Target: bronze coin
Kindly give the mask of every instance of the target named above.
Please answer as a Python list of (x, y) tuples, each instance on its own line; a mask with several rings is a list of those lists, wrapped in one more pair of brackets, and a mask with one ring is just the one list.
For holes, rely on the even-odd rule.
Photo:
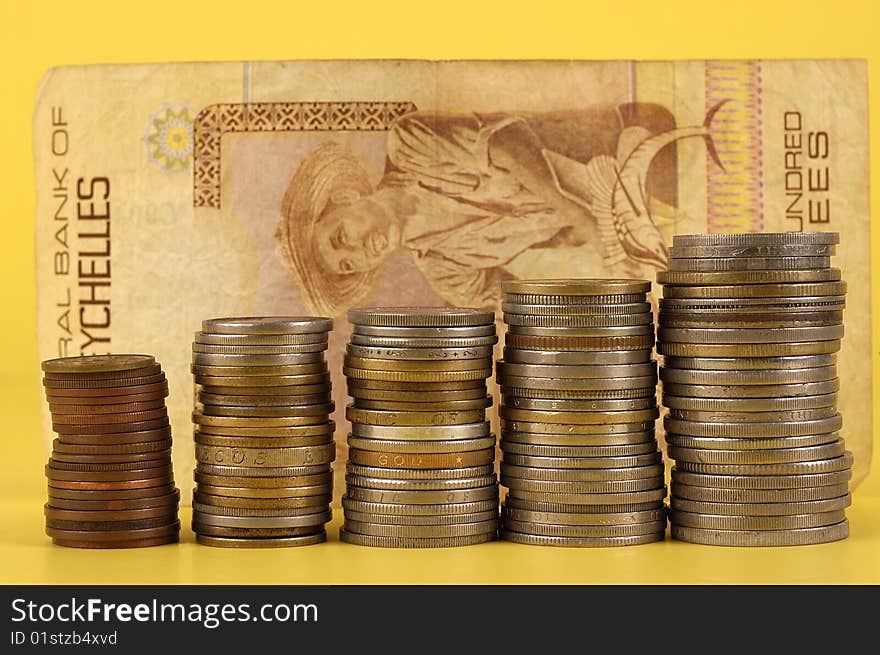
[(122, 489), (71, 489), (49, 486), (48, 491), (49, 504), (53, 504), (57, 500), (85, 501), (92, 502), (111, 502), (159, 498), (167, 496), (176, 496), (179, 500), (179, 490), (170, 482), (150, 487)]
[(99, 542), (87, 541), (71, 538), (64, 538), (52, 537), (53, 544), (64, 547), (98, 549), (135, 548), (140, 548), (158, 546), (179, 542), (179, 530), (158, 537)]
[(80, 500), (56, 497), (50, 494), (47, 505), (53, 509), (87, 512), (103, 511), (112, 512), (121, 512), (154, 508), (165, 508), (178, 505), (180, 497), (179, 490), (174, 489), (173, 493), (166, 493), (162, 495), (150, 496), (143, 498), (96, 500)]
[(106, 354), (104, 355), (87, 355), (63, 357), (46, 360), (41, 363), (41, 370), (46, 374), (75, 375), (124, 375), (128, 372), (138, 370), (155, 365), (156, 361), (152, 355), (136, 354)]
[(139, 444), (149, 442), (163, 442), (171, 439), (171, 429), (169, 425), (147, 430), (139, 430), (127, 432), (96, 434), (59, 434), (57, 441), (64, 444), (75, 446), (123, 446), (131, 444)]
[(45, 521), (47, 529), (77, 531), (114, 532), (120, 532), (126, 530), (139, 530), (164, 527), (178, 520), (177, 511), (166, 511), (166, 516), (147, 519), (133, 520), (106, 521), (102, 522), (94, 521), (72, 521), (49, 519)]
[(53, 424), (62, 426), (73, 425), (78, 427), (96, 425), (114, 425), (122, 423), (132, 423), (167, 419), (167, 411), (163, 402), (160, 407), (144, 411), (113, 413), (83, 414), (52, 414)]
[(118, 371), (100, 373), (96, 372), (92, 373), (72, 374), (50, 373), (48, 372), (44, 373), (44, 379), (50, 380), (69, 381), (84, 381), (88, 383), (95, 381), (115, 381), (124, 382), (129, 379), (133, 379), (153, 376), (162, 374), (162, 367), (157, 363), (151, 365), (126, 371), (116, 372)]
[(217, 475), (202, 472), (197, 469), (194, 473), (194, 478), (197, 483), (211, 486), (257, 488), (267, 489), (275, 488), (305, 487), (332, 484), (333, 474), (328, 464), (323, 472), (296, 476), (274, 477), (252, 477)]
[(288, 487), (271, 487), (267, 488), (236, 486), (211, 485), (199, 482), (198, 493), (212, 495), (251, 499), (280, 498), (287, 499), (324, 497), (331, 494), (332, 488), (332, 478), (328, 483), (304, 486)]
[(141, 468), (126, 470), (103, 470), (91, 471), (60, 469), (53, 466), (51, 461), (46, 467), (46, 476), (52, 481), (102, 482), (111, 481), (130, 481), (170, 474), (170, 465), (166, 462), (161, 462), (155, 466), (149, 466), (150, 462), (145, 462)]
[(142, 400), (141, 396), (145, 396), (144, 400), (150, 400), (157, 396), (166, 397), (170, 391), (166, 380), (155, 383), (128, 387), (86, 389), (66, 388), (44, 388), (45, 394), (49, 401), (59, 403), (74, 403), (85, 402), (93, 404), (115, 404), (123, 402), (135, 402)]
[(349, 391), (361, 389), (367, 389), (393, 391), (425, 392), (471, 390), (476, 389), (486, 389), (486, 383), (485, 379), (444, 382), (406, 382), (358, 379), (348, 379), (347, 384)]
[(193, 532), (202, 535), (236, 537), (264, 538), (269, 537), (294, 537), (318, 534), (325, 531), (324, 525), (292, 528), (235, 528), (207, 525), (197, 522), (194, 518), (192, 525)]
[(236, 396), (240, 395), (253, 397), (258, 396), (280, 396), (297, 398), (303, 396), (319, 395), (328, 394), (332, 389), (332, 385), (329, 381), (329, 375), (326, 381), (314, 384), (296, 384), (280, 386), (270, 385), (257, 387), (247, 386), (212, 385), (207, 382), (200, 384), (200, 391), (206, 394), (226, 396)]
[(116, 457), (121, 458), (170, 450), (172, 443), (171, 439), (140, 442), (129, 444), (85, 445), (65, 443), (56, 438), (53, 442), (53, 456), (57, 459), (65, 459), (59, 455), (70, 456), (81, 456), (85, 455), (94, 456)]
[(53, 469), (72, 471), (121, 471), (134, 470), (140, 468), (151, 468), (159, 466), (172, 466), (171, 450), (145, 453), (134, 455), (130, 454), (109, 456), (105, 455), (73, 455), (65, 453), (54, 453), (50, 460), (50, 464)]
[(412, 454), (392, 452), (381, 452), (348, 448), (348, 461), (352, 464), (387, 468), (404, 469), (445, 469), (478, 466), (494, 463), (495, 458), (495, 448), (464, 452), (440, 453), (418, 453)]
[[(63, 480), (49, 479), (49, 487), (56, 489), (62, 489), (92, 491), (110, 491), (134, 489), (143, 489), (165, 485), (174, 484), (173, 474), (169, 471), (165, 475), (149, 478), (126, 480), (92, 481), (75, 480)], [(156, 471), (164, 470), (161, 468)]]
[(334, 442), (332, 434), (323, 434), (300, 437), (240, 437), (220, 435), (205, 434), (195, 430), (194, 437), (194, 442), (201, 445), (237, 448), (255, 448), (262, 449), (309, 446), (318, 446)]
[(169, 422), (167, 416), (165, 418), (145, 421), (113, 424), (87, 425), (70, 425), (53, 423), (53, 430), (63, 439), (69, 435), (104, 435), (155, 430), (169, 427)]
[(147, 402), (125, 403), (110, 405), (64, 404), (49, 403), (49, 408), (53, 416), (64, 415), (74, 416), (93, 415), (118, 414), (136, 412), (142, 412), (164, 408), (165, 404), (164, 399), (160, 399)]
[(104, 543), (123, 542), (146, 539), (155, 539), (175, 535), (179, 532), (180, 526), (179, 520), (164, 526), (150, 528), (129, 530), (104, 530), (100, 531), (86, 530), (69, 530), (46, 527), (47, 536), (72, 542)]
[[(108, 390), (106, 395), (117, 395), (109, 390), (116, 389), (126, 389), (125, 393), (135, 393), (136, 388), (161, 383), (166, 380), (164, 373), (159, 373), (145, 376), (116, 379), (101, 379), (97, 380), (83, 379), (65, 379), (43, 378), (44, 387), (55, 390), (63, 389), (70, 390)], [(91, 395), (104, 395), (98, 392)]]
[(321, 507), (329, 505), (332, 500), (332, 494), (295, 497), (240, 497), (225, 495), (219, 495), (204, 493), (200, 490), (193, 493), (193, 503), (199, 503), (224, 507), (259, 510), (264, 509), (297, 509)]

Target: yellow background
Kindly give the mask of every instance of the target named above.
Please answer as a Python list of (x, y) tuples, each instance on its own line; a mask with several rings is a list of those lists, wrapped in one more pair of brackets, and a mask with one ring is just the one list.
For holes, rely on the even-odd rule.
[[(411, 552), (361, 548), (339, 544), (331, 527), (332, 543), (308, 548), (244, 552), (195, 546), (188, 528), (183, 531), (184, 544), (136, 551), (92, 552), (53, 547), (42, 531), (45, 455), (38, 429), (40, 390), (35, 341), (34, 210), (31, 116), (39, 79), (52, 65), (124, 62), (317, 58), (578, 58), (582, 59), (791, 58), (861, 57), (869, 60), (872, 153), (880, 153), (880, 40), (876, 33), (880, 12), (871, 0), (765, 0), (570, 2), (465, 1), (281, 2), (258, 1), (30, 2), (3, 0), (0, 16), (0, 60), (3, 70), (0, 109), (0, 212), (3, 229), (0, 275), (3, 280), (0, 362), (0, 423), (3, 434), (0, 452), (0, 583), (140, 583), (577, 582), (586, 583), (619, 582), (880, 582), (880, 473), (876, 472), (860, 487), (851, 510), (852, 538), (837, 544), (790, 549), (725, 549), (670, 542), (630, 548), (595, 550), (559, 550), (500, 543), (445, 551)], [(873, 306), (878, 298), (880, 236), (873, 231)], [(880, 189), (880, 169), (874, 158), (871, 187)], [(880, 215), (877, 192), (872, 194), (872, 215)], [(874, 413), (880, 410), (874, 385)]]

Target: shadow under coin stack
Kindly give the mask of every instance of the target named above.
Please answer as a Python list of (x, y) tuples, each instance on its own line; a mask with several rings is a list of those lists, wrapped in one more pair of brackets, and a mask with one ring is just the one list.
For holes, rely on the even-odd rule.
[(325, 525), (330, 519), (333, 482), (331, 463), (335, 459), (334, 422), (328, 418), (334, 407), (330, 394), (330, 377), (324, 355), (333, 321), (326, 318), (300, 317), (263, 317), (255, 318), (223, 318), (203, 321), (202, 331), (195, 334), (192, 371), (198, 388), (196, 410), (193, 414), (196, 463), (192, 526), (200, 544), (230, 547), (282, 547), (308, 545), (326, 541)]
[(502, 511), (502, 539), (528, 544), (583, 547), (631, 545), (663, 540), (666, 528), (664, 470), (655, 436), (657, 371), (651, 352), (654, 342), (653, 314), (645, 296), (652, 284), (645, 280), (544, 280), (504, 282), (504, 319), (507, 325), (503, 360), (497, 363), (497, 379), (502, 393), (501, 484), (509, 488)]
[(839, 270), (829, 267), (839, 235), (831, 233), (760, 233), (675, 236), (671, 250), (670, 271), (657, 275), (665, 290), (660, 304), (658, 350), (663, 356), (663, 403), (669, 410), (665, 423), (670, 456), (673, 460), (670, 517), (673, 538), (696, 543), (733, 546), (777, 546), (821, 543), (843, 539), (849, 534), (845, 512), (852, 461), (839, 434), (843, 421), (837, 410), (838, 379), (835, 359), (843, 333), (842, 315), (846, 289)]
[(359, 309), (348, 312), (354, 330), (346, 354), (344, 371), (353, 403), (346, 410), (352, 424), (346, 473), (345, 522), (340, 534), (341, 541), (362, 545), (405, 548), (464, 546), (497, 539), (498, 517), (498, 484), (494, 470), (495, 438), (484, 413), (493, 400), (487, 393), (486, 380), (491, 374), (496, 333), (492, 310), (443, 307)]
[(168, 387), (160, 365), (149, 355), (96, 355), (48, 360), (42, 363), (44, 385), (56, 437), (46, 472), (48, 480), (48, 502), (45, 508), (47, 533), (57, 545), (86, 548), (124, 548), (154, 546), (178, 541), (180, 525), (178, 518), (179, 493), (174, 483), (171, 455), (171, 431), (165, 405)]

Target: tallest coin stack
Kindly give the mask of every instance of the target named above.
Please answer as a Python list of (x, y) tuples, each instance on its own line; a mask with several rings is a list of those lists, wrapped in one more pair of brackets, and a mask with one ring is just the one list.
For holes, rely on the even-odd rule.
[(844, 511), (850, 501), (848, 490), (852, 461), (839, 434), (843, 422), (837, 410), (838, 376), (835, 362), (843, 333), (842, 313), (846, 289), (839, 270), (829, 267), (839, 235), (831, 233), (765, 233), (676, 236), (670, 252), (670, 270), (657, 276), (664, 289), (659, 315), (658, 352), (666, 357), (661, 372), (664, 405), (670, 410), (665, 422), (670, 457), (677, 462), (672, 472), (670, 515), (673, 538), (712, 545), (775, 546), (829, 542), (847, 537), (848, 527)]

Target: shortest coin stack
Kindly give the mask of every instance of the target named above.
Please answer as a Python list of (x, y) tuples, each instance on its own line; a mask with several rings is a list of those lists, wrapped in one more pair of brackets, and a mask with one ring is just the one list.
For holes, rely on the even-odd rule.
[(526, 544), (579, 547), (624, 546), (664, 540), (666, 527), (664, 470), (653, 427), (658, 416), (656, 396), (656, 364), (651, 355), (654, 338), (653, 316), (646, 296), (651, 282), (637, 280), (583, 279), (579, 280), (521, 280), (504, 282), (504, 319), (507, 326), (503, 361), (497, 363), (497, 378), (502, 394), (501, 483), (509, 489), (502, 511), (502, 539)]
[(44, 385), (56, 437), (46, 472), (48, 480), (48, 502), (45, 507), (46, 531), (56, 545), (85, 548), (122, 548), (154, 546), (178, 541), (180, 524), (178, 518), (179, 493), (174, 483), (171, 455), (171, 432), (165, 405), (168, 387), (160, 365), (149, 355), (95, 355), (48, 360), (42, 363)]
[(334, 407), (330, 394), (330, 377), (324, 356), (333, 322), (328, 318), (302, 317), (215, 318), (203, 322), (203, 330), (195, 334), (192, 369), (197, 386), (197, 408), (194, 412), (197, 486), (193, 498), (193, 529), (200, 544), (227, 547), (279, 547), (309, 545), (326, 540), (325, 524), (330, 520), (333, 479), (331, 465), (335, 458), (334, 423), (328, 418)]
[(346, 472), (347, 491), (343, 499), (345, 521), (340, 540), (360, 545), (407, 548), (464, 546), (496, 539), (498, 523), (498, 484), (494, 470), (495, 440), (484, 412), (491, 404), (485, 381), (491, 374), (493, 349), (496, 339), (493, 311), (447, 307), (352, 309), (348, 318), (355, 326), (345, 359), (348, 393), (355, 400), (347, 409), (347, 417), (352, 423)]
[(849, 529), (845, 514), (852, 461), (841, 436), (842, 418), (837, 409), (838, 377), (836, 363), (842, 335), (846, 286), (830, 263), (839, 235), (832, 233), (755, 233), (675, 236), (670, 253), (670, 270), (657, 276), (664, 287), (664, 297), (660, 302), (658, 350), (665, 357), (661, 375), (664, 405), (668, 408), (665, 424), (669, 456), (675, 460), (670, 499), (670, 517), (672, 538), (697, 543), (731, 546), (778, 546), (822, 543), (846, 538)]

